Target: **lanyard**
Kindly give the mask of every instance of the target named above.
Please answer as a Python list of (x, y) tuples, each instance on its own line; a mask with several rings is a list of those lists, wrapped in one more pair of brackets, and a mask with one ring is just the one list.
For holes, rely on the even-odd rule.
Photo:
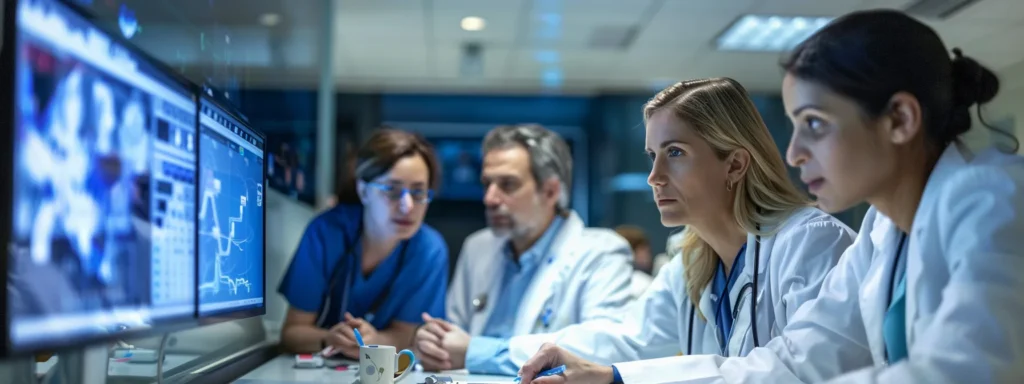
[[(339, 319), (343, 318), (348, 308), (348, 300), (354, 284), (354, 279), (359, 270), (355, 253), (356, 243), (362, 236), (362, 223), (361, 220), (353, 240), (347, 238), (345, 252), (338, 261), (333, 270), (326, 289), (323, 294), (323, 299), (320, 312), (316, 324), (322, 328), (326, 326), (324, 322), (330, 310), (333, 292), (339, 280), (339, 275), (343, 270), (342, 266), (348, 266), (348, 273), (346, 273), (344, 285), (345, 289), (341, 299), (341, 304), (339, 308)], [(394, 283), (403, 268), (409, 241), (405, 240), (401, 245), (398, 263), (394, 273), (385, 286), (373, 301), (368, 312), (364, 317), (368, 322), (372, 322), (375, 313), (387, 298)]]
[[(885, 333), (884, 326), (885, 322), (884, 320), (890, 309), (895, 298), (895, 293), (900, 267), (900, 260), (902, 255), (902, 251), (907, 239), (907, 233), (902, 233), (897, 247), (895, 253), (893, 267), (890, 278), (889, 291), (885, 308), (887, 310), (883, 315), (883, 334)], [(887, 346), (884, 350), (884, 357), (886, 362), (889, 363), (889, 349)], [(905, 268), (904, 267), (903, 277), (904, 279), (906, 273)]]

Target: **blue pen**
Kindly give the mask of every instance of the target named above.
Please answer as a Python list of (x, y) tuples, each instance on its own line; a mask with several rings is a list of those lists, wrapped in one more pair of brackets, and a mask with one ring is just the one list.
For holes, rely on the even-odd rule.
[[(536, 375), (535, 379), (536, 378), (551, 376), (557, 375), (561, 374), (565, 372), (566, 366), (562, 365), (560, 366), (543, 371)], [(516, 377), (513, 382), (521, 382), (521, 377)]]
[(354, 333), (356, 340), (360, 347), (364, 346), (364, 343), (360, 333), (357, 328), (353, 328)]

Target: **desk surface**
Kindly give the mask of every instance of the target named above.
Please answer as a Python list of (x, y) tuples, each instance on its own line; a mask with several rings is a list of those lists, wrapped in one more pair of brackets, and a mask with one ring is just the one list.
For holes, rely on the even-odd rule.
[[(346, 371), (338, 371), (326, 368), (314, 369), (300, 369), (294, 368), (294, 355), (281, 355), (250, 372), (235, 382), (237, 384), (289, 384), (312, 383), (337, 383), (348, 384), (356, 381), (358, 370)], [(437, 375), (450, 376), (457, 381), (471, 381), (475, 383), (507, 383), (512, 381), (512, 377), (467, 374), (465, 370), (442, 373)], [(423, 383), (425, 378), (436, 373), (420, 372), (412, 372), (398, 384), (412, 384)]]
[[(108, 376), (125, 377), (156, 377), (157, 364), (155, 362), (149, 363), (133, 363), (125, 359), (117, 359), (111, 358), (108, 363)], [(165, 359), (163, 370), (166, 372), (172, 369), (187, 363), (202, 356), (190, 354), (177, 354), (167, 353)], [(47, 362), (36, 363), (37, 375), (41, 377), (55, 367), (59, 359), (55, 354)]]

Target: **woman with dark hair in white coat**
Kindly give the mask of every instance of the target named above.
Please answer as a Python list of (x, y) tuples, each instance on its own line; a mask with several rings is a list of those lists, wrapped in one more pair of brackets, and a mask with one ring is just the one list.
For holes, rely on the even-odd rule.
[[(1024, 383), (1024, 250), (1024, 158), (996, 150), (972, 151), (957, 139), (971, 127), (970, 107), (991, 100), (999, 89), (995, 74), (955, 49), (952, 56), (930, 27), (896, 10), (860, 11), (837, 19), (801, 44), (784, 66), (783, 99), (795, 128), (787, 155), (823, 208), (836, 213), (865, 200), (871, 204), (857, 239), (825, 281), (819, 296), (799, 308), (779, 337), (743, 357), (685, 356), (602, 366), (586, 362), (556, 347), (546, 346), (522, 368), (524, 383), (789, 383), (812, 382), (847, 383)], [(566, 364), (566, 375), (534, 379), (539, 370), (555, 364)]]

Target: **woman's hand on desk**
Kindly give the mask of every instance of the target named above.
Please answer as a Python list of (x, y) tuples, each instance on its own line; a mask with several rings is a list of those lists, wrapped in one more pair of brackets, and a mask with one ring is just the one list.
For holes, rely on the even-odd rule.
[(378, 338), (379, 334), (376, 328), (361, 318), (355, 318), (350, 314), (346, 313), (344, 321), (331, 328), (328, 338), (328, 343), (341, 351), (344, 356), (350, 358), (355, 359), (359, 359), (359, 344), (352, 329), (358, 329), (365, 345), (379, 344)]
[[(586, 361), (551, 343), (542, 345), (541, 349), (521, 367), (519, 374), (522, 384), (557, 384), (612, 383), (614, 379), (613, 368), (602, 366)], [(563, 374), (536, 378), (538, 374), (543, 371), (561, 365), (567, 366)]]

